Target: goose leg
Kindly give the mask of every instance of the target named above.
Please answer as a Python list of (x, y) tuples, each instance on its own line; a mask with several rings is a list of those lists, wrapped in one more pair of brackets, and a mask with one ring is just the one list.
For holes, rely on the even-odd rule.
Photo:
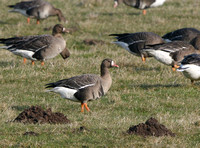
[(25, 64), (27, 59), (25, 57), (23, 60), (24, 65)]
[(175, 64), (175, 65), (172, 66), (172, 70), (175, 71), (176, 71), (176, 69), (180, 67), (181, 66), (179, 66)]
[(34, 61), (31, 62), (33, 66), (35, 63)]
[(44, 66), (44, 61), (43, 62), (42, 60), (41, 65)]
[(35, 23), (40, 24), (40, 22), (37, 18), (37, 22)]
[(141, 57), (143, 62), (145, 63), (146, 59), (143, 55)]
[(194, 85), (194, 80), (191, 80), (191, 84)]
[(144, 8), (143, 12), (143, 15), (146, 15), (146, 10)]
[(81, 112), (84, 112), (84, 103), (81, 103)]
[(90, 110), (87, 105), (87, 103), (83, 103), (87, 111), (89, 112)]
[(28, 16), (27, 21), (27, 23), (30, 24), (30, 18)]

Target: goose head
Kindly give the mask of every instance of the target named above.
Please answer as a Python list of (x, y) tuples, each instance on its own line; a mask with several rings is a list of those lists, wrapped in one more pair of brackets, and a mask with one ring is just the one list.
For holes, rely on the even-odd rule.
[(56, 24), (53, 28), (52, 34), (54, 35), (64, 33), (69, 33), (69, 29), (68, 31), (62, 24)]

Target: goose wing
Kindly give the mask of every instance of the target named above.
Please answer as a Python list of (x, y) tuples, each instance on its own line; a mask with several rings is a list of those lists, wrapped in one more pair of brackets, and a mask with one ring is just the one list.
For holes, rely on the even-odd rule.
[(99, 80), (99, 76), (92, 74), (86, 74), (78, 76), (77, 76), (69, 78), (70, 79), (65, 79), (57, 81), (58, 82), (50, 83), (46, 84), (46, 88), (59, 87), (64, 87), (72, 89), (76, 89), (77, 90), (85, 88), (90, 86), (94, 86), (97, 82)]
[(34, 36), (18, 37), (9, 38), (5, 39), (0, 39), (0, 43), (5, 44), (8, 50), (12, 51), (11, 52), (15, 50), (25, 50), (29, 51), (36, 52), (40, 50), (44, 50), (49, 47), (53, 39), (53, 36), (49, 35), (38, 35)]
[(195, 64), (199, 66), (200, 66), (200, 55), (198, 54), (190, 54), (192, 55), (184, 56), (186, 57), (182, 60), (181, 64)]

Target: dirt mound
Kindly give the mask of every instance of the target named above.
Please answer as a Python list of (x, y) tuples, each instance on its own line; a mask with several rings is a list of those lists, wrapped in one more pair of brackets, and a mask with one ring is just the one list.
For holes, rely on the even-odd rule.
[(39, 106), (31, 106), (30, 108), (26, 109), (21, 113), (18, 116), (14, 121), (18, 122), (27, 123), (34, 123), (34, 124), (38, 123), (43, 124), (43, 123), (58, 124), (65, 124), (70, 122), (70, 119), (69, 121), (65, 115), (64, 117), (64, 114), (56, 112), (57, 113), (53, 113), (51, 110), (51, 108), (47, 109), (46, 111), (44, 110)]
[(98, 44), (103, 45), (105, 42), (101, 40), (90, 39), (87, 39), (83, 40), (83, 43), (87, 45), (97, 45)]
[(163, 125), (158, 122), (155, 118), (152, 118), (148, 119), (145, 123), (141, 123), (137, 125), (130, 127), (128, 131), (127, 130), (128, 134), (134, 134), (146, 137), (147, 136), (157, 136), (155, 137), (164, 136), (169, 136), (167, 135), (174, 137), (175, 135), (172, 131), (168, 129)]

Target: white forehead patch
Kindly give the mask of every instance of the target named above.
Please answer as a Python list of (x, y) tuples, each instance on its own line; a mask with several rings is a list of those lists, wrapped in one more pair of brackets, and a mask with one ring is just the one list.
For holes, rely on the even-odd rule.
[(64, 27), (62, 31), (65, 31), (66, 29)]
[(114, 65), (114, 61), (112, 61), (111, 64), (112, 67)]

